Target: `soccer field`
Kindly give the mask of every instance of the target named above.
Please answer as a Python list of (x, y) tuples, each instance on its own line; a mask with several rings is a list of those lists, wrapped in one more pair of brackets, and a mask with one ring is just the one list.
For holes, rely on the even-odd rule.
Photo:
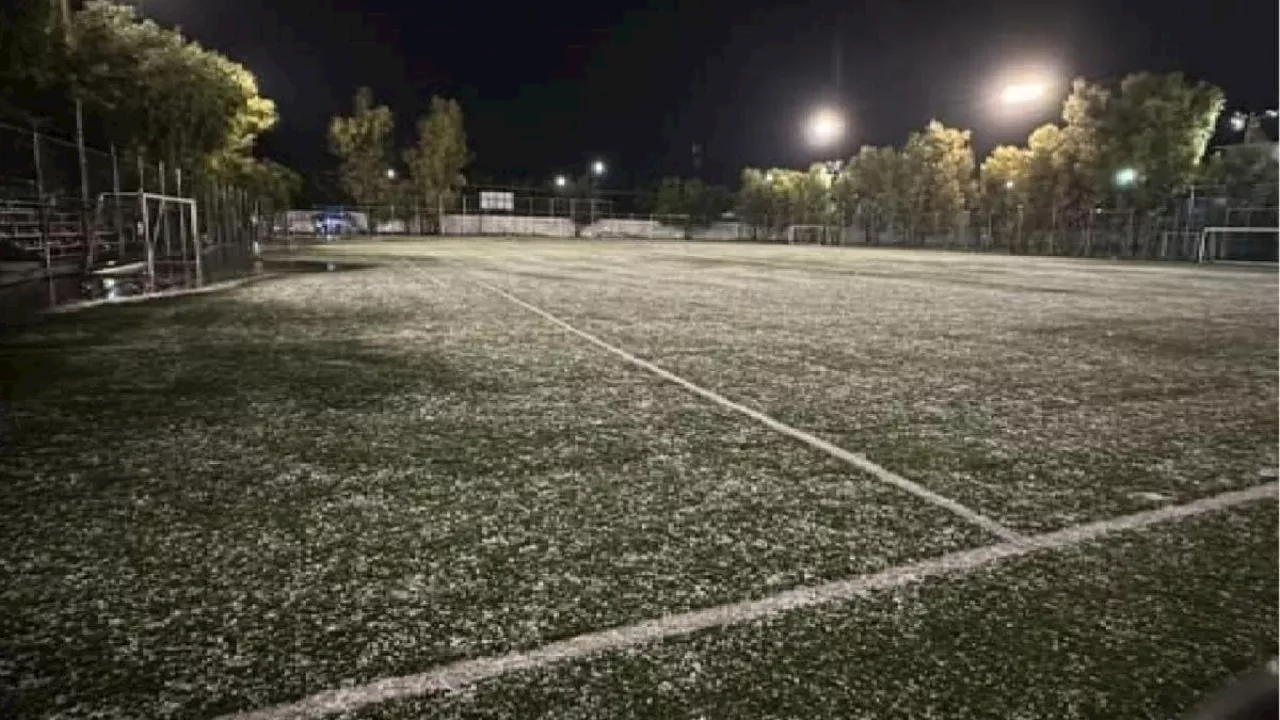
[(286, 275), (217, 293), (56, 314), (0, 339), (0, 380), (11, 400), (0, 478), (0, 717), (117, 718), (1168, 718), (1277, 652), (1277, 284), (1275, 271), (884, 250), (732, 244), (512, 241), (473, 238), (350, 243), (306, 249), (307, 256), (372, 265), (352, 271)]

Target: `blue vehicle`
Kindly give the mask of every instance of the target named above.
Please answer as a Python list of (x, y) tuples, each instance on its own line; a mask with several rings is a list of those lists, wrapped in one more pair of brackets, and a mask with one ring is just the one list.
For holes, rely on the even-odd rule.
[(314, 218), (316, 234), (325, 238), (351, 234), (355, 232), (357, 225), (353, 216), (340, 208), (328, 208), (316, 214)]

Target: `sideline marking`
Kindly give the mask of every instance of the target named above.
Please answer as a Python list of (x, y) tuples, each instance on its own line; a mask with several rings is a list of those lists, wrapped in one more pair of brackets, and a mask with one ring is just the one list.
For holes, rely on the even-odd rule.
[(953, 513), (1006, 541), (1019, 541), (1023, 536), (993, 519), (897, 474), (871, 461), (864, 455), (846, 450), (804, 431), (793, 427), (760, 412), (724, 397), (659, 367), (570, 324), (547, 311), (523, 300), (504, 290), (481, 280), (474, 280), (477, 284), (534, 313), (570, 332), (632, 363), (720, 406), (745, 415), (770, 428), (841, 460), (871, 475), (882, 482), (892, 485)]
[(1269, 483), (1188, 503), (1073, 527), (1028, 538), (1019, 542), (1005, 542), (891, 568), (869, 575), (786, 591), (769, 597), (671, 615), (570, 638), (527, 651), (456, 662), (423, 673), (377, 680), (364, 685), (321, 692), (295, 702), (222, 717), (218, 720), (303, 720), (352, 711), (371, 705), (456, 690), (515, 672), (544, 668), (602, 652), (617, 651), (714, 628), (761, 620), (781, 613), (848, 600), (874, 592), (901, 587), (933, 577), (968, 574), (1004, 559), (1077, 546), (1121, 532), (1180, 520), (1256, 501), (1276, 498), (1277, 483)]

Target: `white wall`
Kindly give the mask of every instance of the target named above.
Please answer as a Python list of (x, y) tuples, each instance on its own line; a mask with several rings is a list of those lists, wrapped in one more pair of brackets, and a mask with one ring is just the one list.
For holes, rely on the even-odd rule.
[[(556, 237), (575, 237), (575, 226), (571, 218), (496, 214), (486, 215), (447, 215), (441, 217), (441, 232), (445, 235), (500, 235)], [(663, 224), (655, 220), (641, 219), (603, 218), (590, 225), (584, 226), (577, 235), (584, 238), (606, 238), (685, 239), (684, 227)], [(750, 238), (750, 230), (745, 225), (735, 222), (718, 222), (706, 227), (694, 228), (688, 233), (691, 240), (733, 240)]]
[(734, 222), (717, 222), (705, 227), (693, 229), (690, 236), (692, 240), (737, 240), (750, 238), (750, 229), (742, 223)]
[(575, 233), (574, 223), (570, 218), (505, 215), (442, 215), (441, 220), (441, 232), (445, 235), (499, 235), (565, 237), (573, 237)]
[(582, 237), (646, 238), (651, 239), (682, 239), (684, 235), (683, 227), (662, 224), (654, 220), (626, 219), (613, 219), (607, 218), (598, 220), (591, 225), (583, 228)]

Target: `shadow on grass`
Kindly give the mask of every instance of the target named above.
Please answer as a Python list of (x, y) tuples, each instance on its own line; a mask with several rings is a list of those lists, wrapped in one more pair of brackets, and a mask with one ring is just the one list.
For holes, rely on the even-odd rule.
[(471, 377), (426, 345), (397, 345), (392, 334), (377, 343), (352, 336), (374, 329), (393, 332), (408, 319), (402, 311), (363, 307), (347, 309), (327, 307), (321, 312), (285, 305), (266, 305), (226, 296), (193, 296), (152, 304), (96, 308), (68, 316), (52, 316), (0, 344), (0, 396), (21, 428), (20, 440), (39, 445), (42, 432), (64, 433), (73, 426), (90, 438), (104, 425), (122, 429), (163, 428), (167, 423), (198, 419), (214, 423), (234, 422), (236, 415), (254, 406), (279, 406), (305, 412), (368, 409), (397, 394), (492, 389), (493, 379)]

